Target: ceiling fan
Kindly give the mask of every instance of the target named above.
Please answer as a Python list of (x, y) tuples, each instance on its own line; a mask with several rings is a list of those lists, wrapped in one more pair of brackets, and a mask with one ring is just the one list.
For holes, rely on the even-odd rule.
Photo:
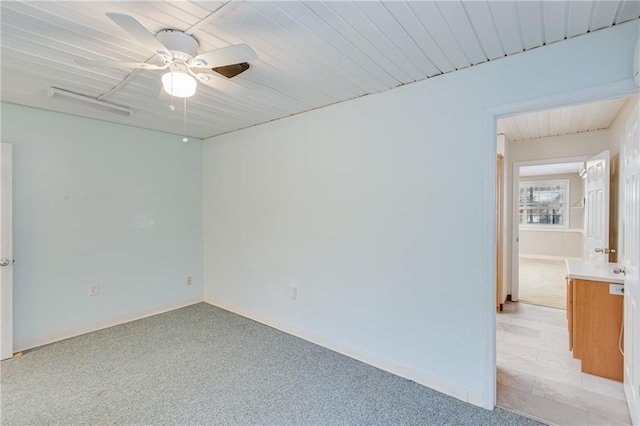
[[(194, 95), (197, 87), (197, 81), (217, 89), (234, 88), (244, 89), (243, 87), (212, 71), (212, 69), (230, 65), (246, 63), (257, 58), (255, 51), (247, 44), (238, 44), (198, 54), (198, 40), (180, 30), (168, 29), (158, 32), (155, 36), (133, 17), (125, 14), (109, 12), (105, 14), (115, 23), (131, 35), (142, 46), (148, 49), (155, 55), (162, 60), (163, 65), (141, 62), (123, 62), (108, 60), (76, 60), (77, 64), (87, 67), (98, 67), (128, 69), (157, 70), (169, 70), (162, 77), (163, 89), (172, 96), (186, 98)], [(247, 68), (241, 67), (243, 71)]]

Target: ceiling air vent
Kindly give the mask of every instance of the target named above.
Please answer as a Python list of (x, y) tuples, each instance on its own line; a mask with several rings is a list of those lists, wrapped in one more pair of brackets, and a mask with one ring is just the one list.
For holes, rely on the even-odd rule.
[(213, 68), (212, 70), (228, 78), (234, 77), (243, 72), (247, 70), (251, 66), (246, 62)]

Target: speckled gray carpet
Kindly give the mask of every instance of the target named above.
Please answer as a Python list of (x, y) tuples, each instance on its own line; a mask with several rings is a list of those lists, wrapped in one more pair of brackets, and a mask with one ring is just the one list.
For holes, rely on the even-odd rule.
[(1, 380), (1, 425), (82, 424), (281, 424), (323, 424), (535, 425), (534, 421), (500, 409), (487, 411), (242, 317), (202, 303), (181, 309), (77, 337), (28, 351), (20, 358), (4, 361), (0, 364)]

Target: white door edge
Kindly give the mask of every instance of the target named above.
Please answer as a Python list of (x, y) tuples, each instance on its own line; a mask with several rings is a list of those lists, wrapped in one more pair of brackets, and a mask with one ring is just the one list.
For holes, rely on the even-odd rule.
[(621, 170), (621, 206), (622, 218), (621, 225), (623, 241), (620, 260), (625, 269), (624, 284), (624, 309), (623, 313), (624, 339), (623, 385), (632, 424), (636, 425), (640, 424), (640, 278), (640, 131), (640, 121), (638, 117), (640, 102), (637, 101), (625, 126), (624, 134), (620, 142)]
[[(12, 145), (8, 143), (0, 143), (0, 251), (0, 258), (6, 258), (13, 262), (12, 237)], [(6, 359), (12, 357), (13, 353), (13, 263), (0, 268), (0, 359)]]
[[(585, 236), (583, 250), (583, 257), (585, 261), (601, 263), (608, 263), (609, 255), (605, 253), (605, 249), (609, 249), (610, 193), (610, 178), (611, 170), (609, 150), (605, 150), (586, 160), (585, 200)], [(600, 250), (600, 252), (593, 251)]]

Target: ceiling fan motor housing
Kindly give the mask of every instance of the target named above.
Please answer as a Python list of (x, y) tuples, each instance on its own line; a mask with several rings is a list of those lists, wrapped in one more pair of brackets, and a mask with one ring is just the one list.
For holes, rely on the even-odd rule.
[(181, 31), (168, 29), (160, 31), (156, 34), (156, 38), (168, 49), (171, 51), (175, 59), (180, 59), (186, 62), (197, 56), (197, 52), (199, 44), (193, 37)]

